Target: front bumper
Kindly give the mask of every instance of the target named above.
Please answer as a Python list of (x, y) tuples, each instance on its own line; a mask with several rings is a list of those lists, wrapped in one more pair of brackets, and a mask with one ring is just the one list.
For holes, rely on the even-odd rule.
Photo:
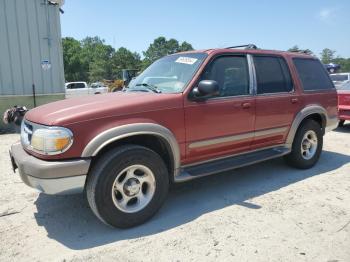
[(12, 144), (10, 151), (10, 155), (14, 171), (18, 168), (20, 176), (23, 182), (29, 186), (37, 189), (47, 194), (70, 194), (79, 193), (83, 191), (87, 174), (88, 172), (91, 160), (89, 159), (68, 160), (62, 161), (45, 161), (32, 156), (25, 151), (20, 143)]

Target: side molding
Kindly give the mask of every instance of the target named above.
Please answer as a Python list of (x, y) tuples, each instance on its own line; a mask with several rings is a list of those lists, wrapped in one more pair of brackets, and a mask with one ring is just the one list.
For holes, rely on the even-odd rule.
[(160, 125), (151, 123), (137, 123), (135, 124), (129, 124), (116, 127), (107, 130), (101, 133), (91, 140), (84, 149), (82, 153), (81, 157), (89, 157), (96, 156), (100, 150), (109, 144), (115, 141), (125, 138), (133, 136), (142, 135), (153, 135), (163, 139), (163, 141), (167, 143), (172, 154), (174, 166), (175, 175), (180, 167), (180, 151), (179, 146), (175, 137), (172, 132), (168, 129)]
[(296, 116), (292, 124), (286, 141), (286, 145), (290, 147), (291, 147), (296, 133), (298, 129), (301, 122), (308, 116), (312, 114), (320, 114), (325, 122), (325, 124), (324, 128), (326, 128), (329, 124), (329, 118), (326, 109), (319, 105), (311, 105), (302, 109)]

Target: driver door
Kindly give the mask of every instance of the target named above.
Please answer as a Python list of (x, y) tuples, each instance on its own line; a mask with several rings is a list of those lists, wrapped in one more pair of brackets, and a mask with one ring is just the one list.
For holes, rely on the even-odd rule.
[(250, 73), (249, 65), (246, 55), (228, 55), (215, 58), (206, 68), (201, 76), (200, 80), (214, 80), (218, 82), (220, 90), (219, 95), (202, 101), (197, 101), (194, 99), (185, 105), (186, 145), (186, 164), (197, 162), (212, 158), (235, 154), (244, 151), (249, 150), (254, 136), (255, 108), (255, 99), (251, 92)]

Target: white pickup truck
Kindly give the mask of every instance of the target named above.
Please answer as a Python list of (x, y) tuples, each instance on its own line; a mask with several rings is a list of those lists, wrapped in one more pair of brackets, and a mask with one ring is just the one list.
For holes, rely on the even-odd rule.
[(90, 86), (85, 82), (69, 82), (65, 84), (66, 96), (66, 98), (70, 98), (87, 95), (98, 94), (107, 93), (108, 91), (108, 87), (101, 85), (94, 84)]

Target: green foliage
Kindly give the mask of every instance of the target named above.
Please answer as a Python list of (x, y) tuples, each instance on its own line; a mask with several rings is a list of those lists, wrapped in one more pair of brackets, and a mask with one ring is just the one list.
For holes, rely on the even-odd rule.
[(331, 62), (338, 64), (341, 66), (340, 72), (350, 72), (350, 58), (344, 58), (338, 57), (334, 59)]
[(331, 63), (335, 58), (335, 53), (337, 52), (328, 48), (324, 48), (320, 54), (321, 58), (320, 56), (321, 61), (325, 64)]
[(192, 45), (186, 42), (179, 44), (178, 40), (172, 39), (167, 40), (165, 37), (161, 36), (161, 37), (156, 38), (153, 43), (151, 43), (147, 50), (143, 52), (144, 58), (142, 67), (145, 68), (155, 61), (164, 56), (180, 52), (193, 50), (193, 49)]
[(62, 41), (64, 61), (65, 75), (66, 81), (86, 81), (91, 82), (100, 81), (104, 79), (117, 79), (121, 77), (121, 69), (127, 69), (142, 70), (152, 63), (154, 61), (166, 55), (178, 52), (193, 50), (192, 45), (186, 42), (179, 43), (177, 40), (173, 39), (167, 40), (163, 37), (156, 38), (145, 53), (144, 51), (145, 57), (142, 61), (140, 54), (131, 51), (124, 47), (119, 48), (117, 51), (109, 45), (105, 45), (105, 41), (96, 36), (97, 37), (87, 37), (80, 41), (70, 37), (63, 38)]
[(63, 55), (65, 74), (66, 81), (74, 81), (87, 80), (88, 74), (87, 76), (87, 71), (86, 64), (83, 63), (82, 48), (80, 42), (71, 37), (67, 37), (62, 39)]
[[(108, 79), (112, 80), (121, 78), (121, 73), (122, 69), (127, 69), (142, 70), (161, 57), (179, 52), (194, 50), (192, 45), (185, 41), (180, 43), (175, 39), (167, 39), (161, 36), (155, 39), (149, 46), (147, 50), (143, 52), (144, 58), (142, 60), (140, 54), (131, 51), (124, 47), (115, 50), (112, 46), (106, 45), (104, 40), (97, 37), (87, 37), (81, 41), (68, 37), (62, 39), (63, 57), (66, 81), (84, 81), (91, 82), (100, 81), (104, 79)], [(336, 51), (326, 48), (321, 51), (320, 57), (323, 63), (327, 64), (332, 62), (341, 65), (341, 72), (350, 72), (350, 58), (335, 57)], [(296, 45), (287, 50), (294, 52), (303, 52), (312, 55), (314, 55), (310, 49), (301, 49)]]
[(120, 47), (114, 54), (111, 60), (112, 75), (114, 79), (122, 78), (121, 77), (121, 73), (122, 69), (130, 69), (139, 70), (141, 69), (141, 65), (142, 63), (140, 55), (136, 52), (132, 52), (127, 49), (123, 47)]
[(72, 38), (68, 37), (62, 39), (62, 40), (65, 74), (66, 81), (87, 81), (92, 82), (111, 77), (110, 58), (113, 56), (114, 50), (111, 46), (103, 44), (105, 42), (97, 37), (87, 37), (80, 42)]
[(332, 63), (339, 64), (341, 68), (340, 71), (341, 72), (350, 72), (350, 58), (344, 58), (337, 56), (336, 58), (336, 51), (328, 48), (324, 48), (320, 54), (321, 58), (320, 56), (321, 61), (325, 64)]

